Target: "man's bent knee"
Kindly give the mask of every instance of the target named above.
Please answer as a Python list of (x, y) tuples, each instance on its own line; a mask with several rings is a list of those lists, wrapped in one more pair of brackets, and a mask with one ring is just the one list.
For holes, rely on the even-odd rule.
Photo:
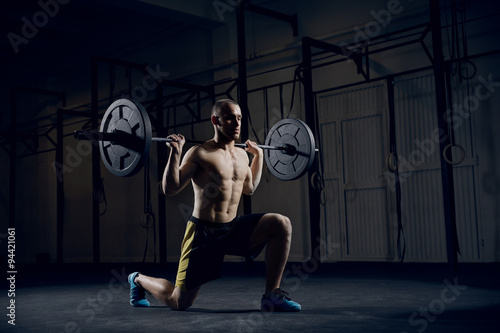
[(177, 310), (183, 311), (187, 309), (193, 305), (195, 300), (195, 299), (188, 297), (180, 297), (180, 299), (177, 299), (176, 305), (175, 308)]
[(193, 305), (195, 301), (198, 294), (199, 288), (185, 292), (180, 291), (180, 290), (177, 286), (176, 288), (173, 295), (173, 301), (171, 305), (174, 309), (178, 310), (183, 311), (187, 309)]
[(178, 301), (176, 305), (175, 309), (180, 311), (184, 311), (186, 310), (193, 305), (194, 301), (195, 300), (191, 300), (187, 301)]
[(287, 233), (291, 233), (292, 231), (292, 225), (290, 219), (286, 216), (280, 214), (276, 214), (275, 218), (276, 220), (276, 227), (281, 231), (283, 231)]

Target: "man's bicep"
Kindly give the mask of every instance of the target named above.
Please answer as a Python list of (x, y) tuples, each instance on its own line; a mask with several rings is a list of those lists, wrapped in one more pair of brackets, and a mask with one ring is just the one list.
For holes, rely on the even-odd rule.
[(247, 195), (252, 195), (255, 189), (254, 190), (253, 183), (253, 177), (250, 166), (247, 169), (247, 173), (246, 177), (244, 181), (243, 193)]
[(185, 187), (190, 180), (194, 175), (196, 172), (198, 168), (198, 164), (195, 162), (189, 161), (182, 166), (179, 171), (181, 187)]
[(194, 175), (198, 169), (199, 165), (196, 161), (196, 156), (195, 147), (191, 147), (186, 153), (183, 159), (179, 170), (181, 187), (185, 187), (189, 181)]

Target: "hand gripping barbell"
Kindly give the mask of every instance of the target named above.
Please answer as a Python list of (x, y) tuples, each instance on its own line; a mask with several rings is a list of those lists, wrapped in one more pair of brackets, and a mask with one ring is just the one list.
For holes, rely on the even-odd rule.
[[(74, 131), (74, 139), (98, 141), (101, 155), (104, 164), (111, 173), (118, 176), (131, 176), (141, 170), (149, 155), (151, 142), (173, 142), (171, 138), (152, 137), (151, 123), (146, 109), (137, 101), (126, 99), (119, 99), (110, 105), (106, 111), (101, 122), (100, 132), (92, 131)], [(301, 120), (288, 118), (278, 121), (271, 129), (265, 141), (265, 145), (258, 145), (264, 152), (266, 164), (272, 174), (281, 180), (289, 181), (297, 179), (304, 175), (312, 166), (317, 151), (313, 134), (307, 125)], [(247, 148), (245, 143), (235, 143), (236, 147)], [(203, 143), (204, 141), (185, 140), (189, 143)]]

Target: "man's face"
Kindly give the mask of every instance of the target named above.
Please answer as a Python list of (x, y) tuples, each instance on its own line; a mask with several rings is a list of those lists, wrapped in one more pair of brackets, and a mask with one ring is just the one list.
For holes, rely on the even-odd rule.
[(239, 139), (240, 135), (242, 115), (239, 105), (226, 104), (221, 111), (221, 113), (218, 119), (219, 120), (218, 131), (230, 140), (233, 141)]

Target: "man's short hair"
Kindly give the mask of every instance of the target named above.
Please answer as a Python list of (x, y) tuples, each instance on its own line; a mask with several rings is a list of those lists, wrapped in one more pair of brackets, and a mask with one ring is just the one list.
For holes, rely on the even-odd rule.
[(212, 108), (212, 114), (213, 116), (217, 116), (220, 115), (221, 110), (225, 109), (228, 105), (233, 105), (237, 106), (239, 104), (234, 101), (230, 99), (222, 99), (217, 101), (216, 102)]

